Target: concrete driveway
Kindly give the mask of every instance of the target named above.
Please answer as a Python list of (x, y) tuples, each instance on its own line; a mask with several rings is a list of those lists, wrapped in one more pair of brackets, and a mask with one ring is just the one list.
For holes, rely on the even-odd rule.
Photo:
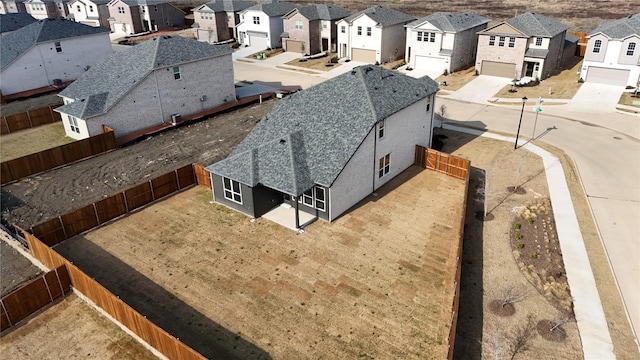
[(570, 102), (565, 106), (583, 112), (610, 112), (614, 110), (624, 90), (624, 86), (609, 85), (593, 83), (584, 83)]
[(490, 99), (501, 89), (505, 86), (511, 83), (511, 79), (507, 78), (484, 75), (479, 75), (479, 76), (460, 89), (448, 96), (451, 99), (477, 103), (485, 103)]

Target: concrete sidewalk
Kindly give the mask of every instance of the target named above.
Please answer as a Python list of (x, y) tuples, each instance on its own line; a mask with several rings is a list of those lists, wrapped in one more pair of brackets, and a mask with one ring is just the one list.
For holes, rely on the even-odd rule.
[[(559, 159), (552, 154), (522, 139), (519, 146), (540, 156), (543, 162), (559, 240), (568, 281), (573, 301), (576, 320), (582, 344), (584, 359), (616, 359), (613, 350), (613, 345), (595, 281), (565, 178), (563, 169)], [(467, 133), (508, 142), (514, 142), (516, 138), (494, 134), (473, 129), (447, 125), (442, 126), (450, 130)]]

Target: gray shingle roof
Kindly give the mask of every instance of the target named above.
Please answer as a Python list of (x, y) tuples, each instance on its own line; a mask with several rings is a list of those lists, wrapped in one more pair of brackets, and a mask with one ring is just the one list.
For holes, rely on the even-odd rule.
[(337, 20), (345, 18), (351, 14), (348, 10), (337, 6), (324, 4), (320, 5), (314, 4), (316, 5), (312, 5), (298, 8), (299, 13), (309, 20)]
[(240, 0), (216, 0), (211, 2), (210, 2), (203, 5), (201, 10), (205, 10), (208, 9), (214, 12), (238, 12), (247, 9), (255, 4), (252, 2)]
[(3, 69), (21, 56), (25, 52), (36, 44), (83, 36), (110, 32), (106, 28), (90, 26), (64, 19), (44, 19), (30, 24), (10, 33), (2, 35), (0, 39), (0, 48), (1, 52), (0, 61), (1, 65), (0, 68)]
[(148, 5), (157, 5), (165, 3), (167, 3), (167, 0), (122, 0), (122, 2), (131, 7), (131, 6)]
[(284, 15), (297, 7), (297, 6), (291, 3), (281, 1), (277, 0), (266, 0), (261, 3), (251, 6), (245, 10), (255, 10), (264, 12), (267, 15), (271, 17), (280, 17)]
[(426, 22), (428, 22), (443, 32), (449, 32), (454, 33), (459, 32), (476, 27), (477, 26), (488, 23), (490, 19), (469, 12), (458, 14), (447, 12), (437, 12), (407, 24), (406, 27), (416, 27)]
[(599, 26), (591, 32), (590, 31), (589, 36), (599, 33), (601, 33), (613, 39), (623, 39), (635, 34), (636, 35), (640, 35), (640, 13), (606, 23)]
[(546, 58), (548, 54), (549, 50), (548, 49), (544, 49), (528, 48), (525, 53), (525, 57), (544, 58)]
[(211, 172), (235, 180), (250, 186), (263, 185), (291, 195), (299, 195), (314, 185), (331, 186), (346, 165), (377, 122), (438, 91), (438, 85), (428, 77), (417, 79), (372, 65), (365, 65), (290, 96), (277, 103), (227, 158), (205, 168)]
[(377, 22), (381, 26), (389, 26), (401, 23), (407, 23), (412, 21), (416, 19), (415, 17), (383, 6), (378, 5), (366, 9), (350, 16), (344, 19), (346, 21), (350, 23), (357, 18), (363, 14), (365, 14), (373, 20)]
[(72, 103), (63, 106), (55, 110), (80, 118), (85, 119), (105, 113), (127, 93), (154, 70), (178, 65), (189, 62), (230, 54), (232, 50), (228, 45), (214, 45), (178, 36), (158, 36), (126, 50), (114, 54), (92, 67), (68, 87), (59, 94), (65, 97), (75, 99)]
[(0, 33), (14, 31), (25, 26), (37, 21), (35, 18), (28, 13), (22, 12), (14, 13), (0, 14)]
[(515, 17), (505, 20), (505, 22), (517, 29), (528, 37), (546, 37), (551, 38), (560, 33), (567, 30), (569, 27), (555, 20), (542, 15), (530, 12), (526, 12)]

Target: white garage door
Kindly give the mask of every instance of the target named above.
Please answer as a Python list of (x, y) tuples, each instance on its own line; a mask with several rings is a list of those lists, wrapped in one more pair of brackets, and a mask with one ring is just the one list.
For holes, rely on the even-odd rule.
[(374, 50), (360, 49), (352, 49), (352, 55), (351, 60), (356, 61), (364, 62), (374, 64), (376, 63), (376, 51)]
[(270, 47), (270, 45), (266, 33), (251, 32), (247, 32), (249, 46), (261, 49), (266, 49)]
[(504, 63), (489, 61), (482, 61), (481, 75), (485, 75), (510, 78), (512, 79), (516, 77), (515, 68), (515, 64), (511, 63)]
[(427, 56), (415, 56), (415, 64), (414, 68), (418, 70), (431, 70), (444, 72), (447, 67), (447, 65), (444, 58), (431, 57)]
[(585, 81), (592, 83), (597, 83), (613, 85), (619, 85), (623, 86), (627, 85), (628, 80), (630, 72), (629, 70), (617, 69), (612, 69), (596, 67), (589, 67), (587, 73)]

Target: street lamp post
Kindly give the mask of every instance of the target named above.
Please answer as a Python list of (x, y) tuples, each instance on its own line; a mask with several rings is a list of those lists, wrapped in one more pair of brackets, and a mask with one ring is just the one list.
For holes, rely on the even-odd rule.
[(524, 108), (527, 100), (528, 100), (526, 96), (525, 95), (522, 99), (522, 107), (520, 116), (519, 123), (517, 131), (516, 138), (514, 146), (514, 150), (516, 150), (518, 145), (518, 141), (519, 135), (520, 130), (523, 116)]

